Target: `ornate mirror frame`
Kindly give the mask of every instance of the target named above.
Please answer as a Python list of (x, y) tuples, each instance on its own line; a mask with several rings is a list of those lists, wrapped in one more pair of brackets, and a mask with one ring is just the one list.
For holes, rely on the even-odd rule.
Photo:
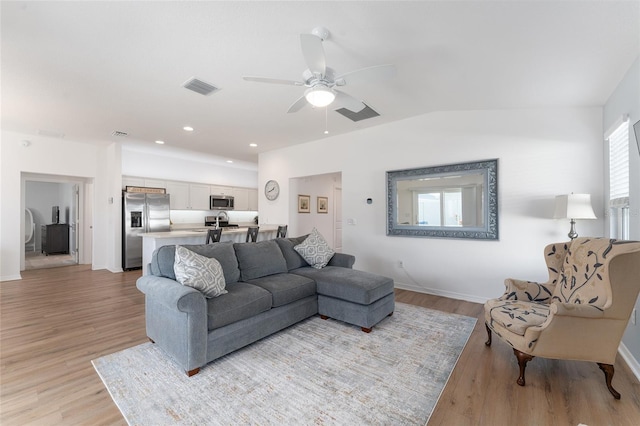
[[(498, 159), (491, 159), (482, 161), (391, 171), (386, 171), (387, 191), (387, 236), (401, 236), (439, 238), (454, 238), (488, 240), (498, 240)], [(456, 225), (429, 225), (427, 221), (420, 223), (415, 215), (419, 189), (407, 189), (402, 190), (412, 198), (411, 217), (415, 217), (414, 224), (399, 221), (399, 200), (398, 187), (399, 183), (404, 187), (412, 186), (418, 188), (422, 185), (428, 185), (441, 191), (453, 193), (466, 191), (471, 197), (476, 206), (470, 214), (477, 217), (472, 220), (473, 224), (464, 224), (464, 220), (460, 219)], [(441, 212), (436, 214), (444, 216), (442, 212), (444, 202), (438, 200)], [(458, 194), (458, 201), (462, 210), (463, 196)], [(403, 217), (409, 214), (404, 212)], [(463, 183), (470, 181), (474, 183)]]

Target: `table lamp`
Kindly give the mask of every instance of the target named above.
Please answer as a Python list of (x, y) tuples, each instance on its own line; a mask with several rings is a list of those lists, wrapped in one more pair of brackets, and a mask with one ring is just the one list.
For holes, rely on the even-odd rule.
[(575, 230), (575, 219), (596, 219), (596, 217), (591, 204), (591, 198), (590, 194), (572, 194), (556, 196), (554, 219), (570, 219), (571, 228), (568, 237), (572, 240), (579, 236)]

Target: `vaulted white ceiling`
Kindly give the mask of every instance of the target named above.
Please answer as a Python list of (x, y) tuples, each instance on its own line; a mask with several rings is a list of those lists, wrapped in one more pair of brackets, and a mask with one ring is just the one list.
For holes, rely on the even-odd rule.
[[(255, 164), (259, 152), (324, 138), (325, 125), (331, 136), (439, 110), (602, 106), (640, 52), (640, 1), (461, 1), (243, 2), (5, 2), (1, 2), (1, 128), (31, 134), (56, 132), (71, 140), (99, 143), (119, 141), (132, 146), (158, 148), (154, 140), (165, 140), (164, 150), (184, 149)], [(242, 76), (249, 75), (298, 80), (306, 67), (301, 51), (299, 35), (325, 25), (332, 34), (324, 43), (328, 65), (340, 73), (378, 64), (396, 64), (397, 77), (383, 84), (345, 86), (342, 90), (360, 99), (381, 115), (355, 124), (332, 110), (305, 108), (290, 115), (285, 111), (303, 93), (304, 87), (272, 85), (243, 81)], [(193, 76), (218, 86), (221, 90), (207, 97), (184, 89), (182, 84)], [(127, 132), (128, 137), (111, 136), (114, 131)], [(183, 129), (187, 124), (196, 130), (188, 134)]]

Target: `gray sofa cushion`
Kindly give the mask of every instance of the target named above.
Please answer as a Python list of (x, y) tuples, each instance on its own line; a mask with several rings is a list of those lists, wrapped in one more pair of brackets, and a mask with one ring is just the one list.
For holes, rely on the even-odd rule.
[(394, 291), (394, 284), (392, 279), (382, 276), (362, 271), (338, 267), (328, 266), (321, 269), (316, 269), (309, 267), (302, 268), (292, 271), (291, 273), (304, 276), (315, 280), (317, 285), (317, 293), (323, 295), (361, 304), (368, 305), (389, 294)]
[(280, 249), (274, 240), (268, 240), (254, 243), (235, 243), (234, 247), (241, 274), (242, 281), (247, 281), (269, 275), (287, 272), (287, 265)]
[[(181, 246), (203, 256), (216, 259), (221, 264), (224, 274), (226, 284), (237, 282), (240, 278), (240, 273), (233, 245), (233, 242), (220, 242), (212, 244), (186, 245)], [(175, 251), (175, 245), (167, 245), (159, 248), (154, 251), (151, 263), (151, 274), (176, 280), (174, 271)]]
[(308, 266), (308, 264), (305, 260), (294, 248), (297, 245), (301, 244), (308, 236), (309, 234), (297, 237), (283, 238), (279, 238), (275, 239), (286, 261), (288, 271), (299, 268)]
[(248, 281), (249, 283), (260, 287), (268, 291), (272, 294), (272, 306), (275, 307), (281, 306), (306, 297), (311, 296), (316, 294), (316, 283), (312, 279), (299, 275), (283, 273), (263, 277)]
[(244, 319), (252, 317), (262, 312), (267, 311), (272, 307), (272, 295), (267, 291), (257, 286), (242, 282), (237, 282), (226, 286), (228, 293), (212, 299), (207, 299), (207, 323), (209, 331)]

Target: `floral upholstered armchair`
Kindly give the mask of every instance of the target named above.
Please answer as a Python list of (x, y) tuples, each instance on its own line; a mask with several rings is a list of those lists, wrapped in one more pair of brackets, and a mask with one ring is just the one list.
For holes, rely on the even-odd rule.
[(545, 248), (544, 253), (550, 279), (544, 284), (513, 279), (505, 279), (506, 292), (499, 298), (485, 302), (485, 318), (488, 335), (487, 346), (491, 345), (492, 331), (513, 348), (519, 365), (518, 385), (525, 386), (524, 372), (527, 362), (536, 356), (548, 358), (596, 362), (604, 373), (607, 386), (611, 394), (618, 400), (621, 396), (612, 386), (616, 353), (640, 290), (640, 242), (586, 237), (567, 242), (551, 244)]

